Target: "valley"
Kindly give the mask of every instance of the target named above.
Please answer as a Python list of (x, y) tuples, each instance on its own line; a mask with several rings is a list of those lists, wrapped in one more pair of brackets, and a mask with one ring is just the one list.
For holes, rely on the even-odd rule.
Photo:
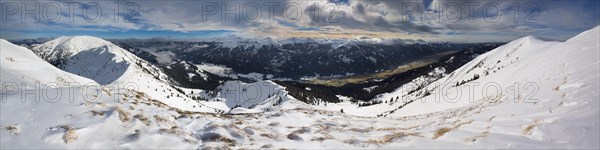
[(421, 60), (416, 61), (407, 63), (392, 69), (385, 70), (369, 74), (359, 75), (354, 75), (339, 77), (322, 77), (314, 79), (309, 79), (304, 81), (304, 82), (313, 84), (317, 84), (329, 86), (339, 87), (350, 83), (355, 84), (361, 83), (370, 80), (381, 80), (389, 77), (393, 75), (405, 72), (411, 70), (429, 65), (435, 63), (441, 56), (445, 56), (456, 52), (446, 52), (439, 54), (435, 54), (430, 58), (426, 57)]

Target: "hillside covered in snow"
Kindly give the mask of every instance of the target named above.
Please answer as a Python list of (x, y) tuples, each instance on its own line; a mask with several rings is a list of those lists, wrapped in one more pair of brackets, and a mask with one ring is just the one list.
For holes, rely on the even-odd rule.
[[(600, 46), (600, 27), (596, 27), (563, 42), (544, 41), (530, 36), (515, 40), (476, 57), (466, 64), (451, 72), (445, 72), (445, 68), (439, 68), (415, 78), (394, 91), (377, 95), (374, 100), (383, 102), (366, 106), (359, 106), (339, 95), (341, 103), (307, 104), (288, 94), (287, 88), (269, 80), (247, 83), (239, 81), (225, 81), (213, 90), (206, 90), (180, 87), (173, 83), (165, 69), (157, 66), (108, 41), (90, 36), (63, 37), (35, 46), (31, 50), (13, 44), (5, 40), (0, 40), (1, 58), (2, 102), (0, 108), (0, 147), (4, 149), (27, 148), (95, 148), (116, 148), (123, 149), (146, 148), (191, 149), (205, 148), (262, 149), (297, 149), (328, 148), (332, 149), (421, 148), (600, 148), (600, 84), (599, 60)], [(78, 83), (89, 86), (74, 86), (61, 83)], [(58, 81), (60, 86), (49, 86)], [(202, 76), (201, 71), (194, 76)]]
[(66, 72), (55, 67), (47, 63), (31, 51), (23, 47), (17, 46), (3, 39), (0, 40), (1, 56), (4, 57), (0, 60), (2, 79), (2, 83), (6, 84), (11, 83), (17, 84), (26, 83), (29, 85), (53, 83), (52, 85), (61, 86), (69, 86), (69, 83), (95, 83), (95, 81)]

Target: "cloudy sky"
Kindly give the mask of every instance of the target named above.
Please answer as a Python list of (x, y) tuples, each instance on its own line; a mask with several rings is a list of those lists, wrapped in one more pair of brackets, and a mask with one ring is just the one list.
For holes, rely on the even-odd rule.
[(3, 0), (0, 7), (1, 23), (0, 38), (13, 39), (78, 35), (90, 35), (105, 38), (151, 38), (155, 37), (172, 38), (208, 38), (231, 35), (279, 38), (302, 37), (335, 38), (355, 38), (361, 36), (380, 38), (418, 39), (437, 41), (475, 42), (482, 41), (509, 41), (523, 36), (532, 35), (554, 40), (564, 40), (580, 32), (599, 25), (600, 11), (600, 3), (596, 0), (584, 0), (530, 1), (524, 0), (510, 1), (434, 0), (290, 0), (286, 1), (268, 0), (247, 1), (227, 0), (223, 1), (209, 0), (194, 1), (186, 0), (165, 1), (151, 0), (126, 1), (94, 0), (80, 2), (64, 1), (19, 1)]

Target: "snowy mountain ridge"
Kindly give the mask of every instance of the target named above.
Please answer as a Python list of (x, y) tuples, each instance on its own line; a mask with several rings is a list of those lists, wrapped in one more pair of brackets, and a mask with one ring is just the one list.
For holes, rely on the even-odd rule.
[[(125, 86), (133, 85), (137, 91), (142, 92), (151, 97), (168, 105), (182, 110), (200, 112), (207, 112), (211, 113), (220, 112), (224, 113), (229, 112), (234, 108), (242, 106), (246, 108), (258, 105), (253, 103), (244, 103), (245, 99), (234, 99), (242, 102), (236, 102), (224, 100), (220, 100), (216, 95), (227, 92), (223, 91), (211, 92), (212, 91), (195, 90), (196, 94), (188, 93), (182, 88), (173, 85), (173, 80), (163, 71), (168, 71), (160, 68), (140, 58), (126, 50), (110, 42), (99, 38), (87, 36), (76, 36), (72, 37), (63, 37), (35, 46), (33, 51), (49, 62), (60, 62), (57, 66), (66, 71), (92, 79), (103, 85), (121, 88)], [(221, 102), (215, 103), (195, 100), (191, 97), (202, 97), (205, 99), (214, 99)], [(264, 110), (272, 111), (276, 109), (268, 109), (261, 107), (254, 110), (250, 109), (249, 112), (260, 112)], [(261, 98), (258, 102), (268, 99), (267, 94), (273, 95), (273, 93), (260, 94)], [(279, 92), (282, 100), (287, 99), (283, 92)], [(273, 83), (266, 82), (255, 85), (260, 85), (267, 84), (275, 86)], [(230, 82), (239, 87), (244, 86), (237, 82)], [(239, 90), (232, 94), (240, 95), (244, 92)], [(189, 64), (183, 64), (184, 67), (189, 68)], [(245, 111), (233, 111), (242, 113)], [(240, 106), (236, 103), (245, 104)], [(227, 105), (220, 105), (224, 103)]]
[(101, 84), (108, 84), (113, 82), (124, 76), (126, 72), (131, 72), (135, 63), (142, 61), (138, 57), (113, 44), (112, 43), (99, 38), (88, 36), (75, 36), (71, 37), (61, 37), (33, 47), (32, 50), (37, 53), (40, 57), (66, 71), (86, 77), (94, 80)]
[[(27, 83), (28, 86), (35, 86), (35, 84), (40, 84), (40, 86), (46, 86), (50, 85), (62, 87), (69, 86), (74, 86), (74, 84), (84, 85), (85, 84), (97, 84), (95, 81), (63, 71), (47, 63), (27, 48), (15, 45), (3, 39), (0, 39), (1, 53), (2, 58), (0, 63), (1, 67), (1, 71), (2, 83), (10, 83), (19, 84), (23, 82)], [(39, 73), (43, 71), (43, 74)]]
[(88, 36), (63, 36), (52, 40), (51, 40), (43, 44), (36, 46), (38, 48), (34, 49), (34, 50), (40, 53), (44, 53), (43, 55), (47, 60), (66, 59), (73, 56), (80, 52), (101, 46), (110, 45), (110, 42), (104, 40), (96, 37)]
[[(216, 109), (207, 107), (201, 108), (195, 106), (202, 104), (192, 100), (179, 90), (169, 84), (169, 77), (163, 73), (161, 69), (139, 58), (133, 54), (109, 42), (99, 38), (87, 36), (75, 36), (73, 37), (62, 37), (36, 46), (32, 49), (41, 57), (44, 58), (49, 62), (61, 62), (54, 65), (68, 72), (80, 75), (91, 79), (101, 84), (118, 90), (112, 92), (116, 92), (124, 88), (133, 88), (137, 91), (141, 92), (170, 106), (185, 110), (192, 110), (206, 112), (215, 112)], [(157, 92), (159, 88), (163, 92)]]

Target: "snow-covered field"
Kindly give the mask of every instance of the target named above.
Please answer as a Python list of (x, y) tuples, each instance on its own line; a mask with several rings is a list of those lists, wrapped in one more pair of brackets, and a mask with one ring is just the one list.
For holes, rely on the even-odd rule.
[[(103, 40), (90, 37), (63, 38), (53, 42), (62, 44), (58, 48), (52, 41), (35, 49), (55, 57), (39, 58), (30, 50), (1, 40), (1, 61), (2, 99), (0, 114), (0, 147), (4, 149), (25, 148), (168, 148), (179, 149), (214, 148), (278, 149), (347, 148), (516, 148), (600, 148), (599, 62), (600, 42), (600, 27), (596, 27), (564, 42), (550, 42), (531, 37), (518, 39), (478, 57), (454, 72), (444, 72), (441, 68), (427, 76), (421, 77), (391, 93), (382, 94), (377, 99), (394, 101), (363, 107), (344, 102), (336, 104), (310, 105), (301, 102), (288, 95), (283, 88), (267, 80), (249, 84), (237, 82), (227, 82), (219, 88), (216, 98), (206, 101), (193, 101), (186, 93), (199, 90), (183, 89), (183, 94), (170, 85), (162, 74), (149, 64), (111, 43), (97, 42)], [(121, 65), (125, 70), (117, 77), (96, 76)], [(69, 61), (60, 70), (45, 61), (61, 58)], [(89, 86), (52, 86), (46, 83), (65, 81)], [(120, 87), (132, 83), (138, 87), (131, 90)], [(258, 94), (235, 94), (242, 91)], [(106, 70), (84, 70), (88, 68)]]

